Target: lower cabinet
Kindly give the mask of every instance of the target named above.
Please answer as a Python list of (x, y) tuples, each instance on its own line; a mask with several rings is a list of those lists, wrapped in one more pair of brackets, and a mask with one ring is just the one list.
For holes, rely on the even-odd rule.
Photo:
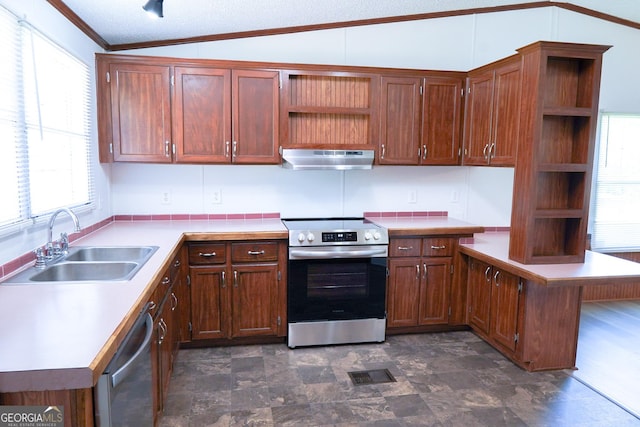
[(387, 329), (416, 327), (434, 325), (448, 325), (450, 310), (450, 295), (453, 271), (452, 257), (457, 243), (457, 238), (450, 237), (432, 238), (428, 237), (424, 238), (392, 238), (390, 242), (388, 289), (387, 302)]
[(577, 348), (577, 338), (580, 314), (581, 296), (581, 287), (573, 286), (546, 286), (532, 280), (525, 280), (506, 270), (509, 265), (497, 266), (468, 256), (467, 261), (468, 323), (478, 335), (519, 366), (529, 371), (574, 368)]
[(154, 395), (154, 424), (163, 411), (174, 363), (181, 339), (180, 334), (180, 325), (181, 311), (186, 308), (178, 297), (180, 290), (183, 285), (183, 277), (181, 255), (181, 251), (173, 260), (169, 268), (165, 270), (150, 300), (150, 313), (154, 320), (154, 334), (151, 347), (152, 367), (152, 376)]
[(285, 303), (285, 276), (282, 266), (286, 261), (286, 243), (277, 241), (252, 241), (250, 242), (189, 242), (189, 265), (188, 286), (190, 290), (191, 308), (190, 326), (192, 340), (223, 339), (263, 336), (286, 336)]
[(482, 334), (496, 345), (500, 346), (510, 352), (515, 352), (518, 336), (518, 317), (520, 300), (523, 284), (519, 277), (478, 260), (471, 259), (469, 265), (469, 323), (476, 331)]

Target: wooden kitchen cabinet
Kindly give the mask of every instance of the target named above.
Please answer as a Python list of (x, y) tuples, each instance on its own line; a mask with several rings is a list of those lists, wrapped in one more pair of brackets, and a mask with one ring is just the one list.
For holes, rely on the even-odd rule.
[(472, 258), (469, 263), (468, 277), (469, 295), (469, 323), (478, 333), (482, 335), (495, 346), (500, 346), (508, 352), (515, 352), (518, 336), (518, 320), (520, 297), (523, 285), (519, 277), (491, 265)]
[(140, 162), (171, 163), (171, 110), (170, 79), (171, 67), (167, 65), (128, 63), (109, 63), (108, 75), (103, 77), (108, 81), (110, 104), (111, 133), (110, 150), (114, 162)]
[(259, 70), (225, 69), (206, 67), (189, 67), (175, 66), (175, 94), (173, 106), (173, 130), (175, 149), (175, 162), (180, 163), (228, 163), (275, 164), (279, 162), (279, 71)]
[(382, 75), (381, 80), (380, 113), (381, 117), (380, 141), (378, 159), (378, 164), (413, 165), (454, 165), (459, 163), (459, 143), (462, 96), (462, 81), (461, 77), (413, 76), (390, 76)]
[(529, 125), (522, 128), (514, 177), (514, 198), (512, 211), (509, 257), (523, 264), (564, 263), (583, 263), (585, 255), (597, 118), (602, 56), (609, 46), (582, 45), (548, 42), (538, 42), (518, 50), (523, 59), (523, 101), (530, 107), (522, 110), (520, 121)]
[(411, 238), (392, 238), (390, 242), (387, 308), (387, 329), (406, 328), (448, 324), (450, 309), (450, 295), (453, 270), (452, 258), (458, 239), (451, 237), (429, 238), (413, 237)]
[(191, 340), (220, 339), (231, 339), (245, 337), (270, 336), (285, 336), (285, 286), (282, 264), (286, 259), (286, 243), (277, 241), (249, 241), (245, 242), (226, 242), (222, 243), (196, 242), (189, 243), (190, 276), (191, 300)]
[(282, 70), (283, 82), (281, 101), (281, 144), (283, 148), (319, 148), (340, 150), (345, 149), (374, 149), (378, 146), (379, 116), (378, 102), (380, 75), (358, 71), (332, 70), (328, 66), (324, 72), (318, 66), (316, 70)]
[(470, 165), (514, 166), (519, 135), (521, 100), (521, 67), (519, 54), (492, 64), (470, 71), (467, 78), (464, 132), (464, 147), (463, 164)]

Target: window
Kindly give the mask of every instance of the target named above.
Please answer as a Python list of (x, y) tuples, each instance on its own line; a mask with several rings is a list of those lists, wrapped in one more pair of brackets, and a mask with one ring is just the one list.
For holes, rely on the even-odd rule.
[(593, 221), (591, 246), (595, 250), (606, 252), (627, 252), (640, 250), (640, 164), (638, 160), (640, 156), (640, 115), (612, 114), (602, 114), (601, 121), (595, 188), (595, 201), (593, 205)]
[(90, 79), (88, 66), (60, 48), (27, 24), (21, 22), (12, 14), (0, 7), (0, 80), (0, 178), (2, 182), (0, 189), (0, 229), (8, 229), (26, 224), (61, 207), (77, 207), (91, 205), (93, 196), (93, 180), (90, 157)]

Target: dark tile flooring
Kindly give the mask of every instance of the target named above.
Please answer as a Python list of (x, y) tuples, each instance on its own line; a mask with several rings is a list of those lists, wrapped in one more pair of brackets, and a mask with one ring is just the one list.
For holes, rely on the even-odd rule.
[[(389, 336), (385, 343), (289, 349), (283, 344), (187, 349), (180, 350), (170, 385), (165, 412), (160, 422), (161, 427), (190, 426), (493, 426), (640, 426), (639, 420), (572, 377), (569, 371), (529, 373), (520, 369), (472, 333), (460, 332)], [(347, 372), (388, 368), (397, 382), (354, 386)]]

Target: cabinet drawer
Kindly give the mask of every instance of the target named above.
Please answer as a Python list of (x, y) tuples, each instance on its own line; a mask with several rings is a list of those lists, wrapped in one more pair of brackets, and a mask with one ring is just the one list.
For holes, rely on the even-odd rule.
[(393, 239), (390, 241), (389, 252), (390, 257), (416, 256), (420, 256), (420, 250), (421, 238), (409, 238), (407, 239)]
[(453, 256), (454, 250), (456, 243), (456, 238), (451, 238), (443, 237), (441, 238), (425, 238), (423, 241), (423, 245), (422, 256)]
[(278, 257), (278, 242), (244, 242), (242, 243), (232, 243), (231, 250), (232, 262), (244, 262), (267, 261), (277, 261)]
[(194, 244), (189, 244), (189, 265), (218, 264), (225, 263), (226, 259), (226, 247), (224, 243), (198, 243)]

